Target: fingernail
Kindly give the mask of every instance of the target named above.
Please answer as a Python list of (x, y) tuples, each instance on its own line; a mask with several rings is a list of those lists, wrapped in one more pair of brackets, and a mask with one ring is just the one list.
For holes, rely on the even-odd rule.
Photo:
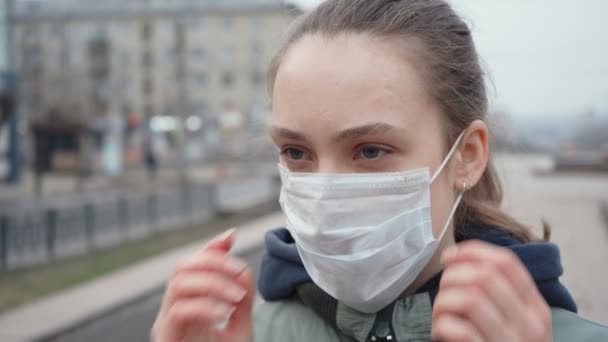
[(230, 237), (236, 232), (236, 228), (231, 228), (227, 230), (221, 235), (221, 239), (224, 240), (228, 239)]
[(225, 289), (227, 296), (231, 298), (233, 301), (237, 303), (241, 302), (246, 295), (247, 291), (237, 288), (233, 287), (229, 287)]
[(245, 263), (237, 259), (230, 258), (226, 260), (224, 264), (225, 269), (235, 275), (240, 275), (246, 269), (248, 265)]
[(441, 259), (441, 263), (444, 264), (445, 264), (446, 260), (450, 258), (452, 258), (457, 255), (458, 251), (458, 250), (457, 246), (451, 246), (447, 248), (446, 248), (442, 254)]
[(232, 306), (224, 303), (217, 303), (214, 308), (213, 311), (214, 316), (223, 318), (228, 315), (231, 311), (232, 310)]

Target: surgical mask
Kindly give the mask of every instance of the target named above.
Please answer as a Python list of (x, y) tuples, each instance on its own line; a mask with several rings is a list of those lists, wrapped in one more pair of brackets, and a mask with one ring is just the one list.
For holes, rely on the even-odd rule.
[(282, 187), (279, 201), (287, 220), (287, 228), (293, 237), (305, 268), (316, 285), (339, 301), (361, 312), (370, 313), (378, 311), (396, 299), (418, 276), (437, 250), (462, 197), (462, 192), (458, 195), (439, 237), (434, 238), (431, 219), (431, 185), (443, 170), (454, 153), (462, 138), (461, 134), (432, 178), (428, 167), (404, 172), (382, 173), (327, 174), (291, 172), (279, 164)]

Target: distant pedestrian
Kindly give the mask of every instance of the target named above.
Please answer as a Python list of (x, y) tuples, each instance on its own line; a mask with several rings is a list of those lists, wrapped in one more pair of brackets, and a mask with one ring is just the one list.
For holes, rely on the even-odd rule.
[(144, 162), (150, 179), (154, 180), (156, 177), (158, 166), (157, 154), (155, 146), (154, 135), (148, 123), (145, 128), (143, 134), (143, 150)]

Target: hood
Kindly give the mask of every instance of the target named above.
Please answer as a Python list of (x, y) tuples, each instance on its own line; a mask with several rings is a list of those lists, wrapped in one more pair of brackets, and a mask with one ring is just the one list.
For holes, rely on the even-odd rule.
[[(577, 312), (576, 304), (567, 289), (559, 282), (559, 278), (563, 273), (559, 249), (555, 244), (543, 242), (536, 242), (523, 244), (516, 239), (504, 228), (488, 225), (474, 225), (467, 228), (467, 239), (476, 239), (511, 249), (522, 261), (532, 276), (539, 290), (550, 306), (562, 308), (569, 311)], [(286, 228), (279, 228), (268, 232), (265, 236), (266, 251), (263, 257), (258, 280), (258, 289), (263, 298), (268, 301), (274, 301), (283, 299), (293, 296), (301, 285), (313, 282), (306, 271), (297, 250), (294, 239)], [(418, 291), (431, 292), (433, 297), (439, 287), (440, 273), (426, 284)]]

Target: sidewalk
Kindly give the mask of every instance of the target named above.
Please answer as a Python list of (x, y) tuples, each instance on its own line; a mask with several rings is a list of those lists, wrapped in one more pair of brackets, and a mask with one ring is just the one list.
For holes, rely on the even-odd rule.
[[(0, 340), (4, 342), (15, 341), (31, 341), (54, 335), (107, 313), (124, 304), (161, 288), (171, 273), (175, 264), (180, 258), (197, 251), (206, 241), (197, 241), (185, 247), (162, 254), (116, 272), (41, 300), (23, 306), (0, 316)], [(248, 224), (238, 228), (237, 239), (232, 254), (243, 254), (262, 245), (264, 232), (273, 228), (284, 225), (283, 214), (275, 213), (256, 220)]]
[(541, 219), (546, 220), (551, 227), (551, 241), (560, 247), (564, 274), (561, 280), (571, 293), (576, 301), (581, 316), (608, 325), (608, 273), (605, 268), (608, 257), (608, 224), (602, 214), (601, 205), (608, 202), (608, 174), (572, 173), (558, 173), (536, 176), (531, 172), (534, 167), (550, 165), (551, 160), (543, 156), (504, 155), (498, 160), (497, 167), (501, 174), (505, 191), (505, 209), (526, 224), (532, 227), (537, 236), (541, 236)]

